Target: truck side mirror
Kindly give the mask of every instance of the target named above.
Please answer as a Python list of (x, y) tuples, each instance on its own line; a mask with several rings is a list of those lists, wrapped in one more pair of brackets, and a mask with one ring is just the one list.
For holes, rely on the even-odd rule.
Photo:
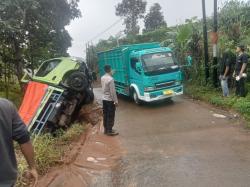
[(28, 83), (32, 78), (31, 74), (30, 76), (28, 72), (25, 72), (24, 75), (21, 80), (22, 83)]
[(136, 65), (136, 69), (138, 72), (142, 72), (142, 66), (140, 62), (137, 62)]

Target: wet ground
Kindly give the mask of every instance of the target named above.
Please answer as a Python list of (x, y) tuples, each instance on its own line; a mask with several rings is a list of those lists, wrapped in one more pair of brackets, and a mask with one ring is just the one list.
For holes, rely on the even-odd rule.
[[(121, 134), (117, 137), (106, 137), (100, 131), (98, 126), (91, 130), (88, 134), (85, 142), (76, 149), (78, 153), (72, 161), (67, 165), (61, 167), (50, 173), (41, 180), (40, 186), (61, 187), (81, 187), (85, 186), (96, 187), (211, 187), (250, 187), (250, 133), (244, 129), (244, 122), (234, 116), (234, 114), (216, 109), (208, 105), (184, 97), (180, 97), (171, 102), (166, 102), (137, 106), (132, 102), (125, 98), (120, 98), (116, 116), (116, 123), (115, 127)], [(100, 102), (100, 89), (96, 89), (96, 94)]]
[(160, 104), (154, 104), (139, 106), (128, 100), (123, 98), (120, 99), (119, 107), (117, 111), (115, 128), (120, 132), (119, 138), (121, 142), (121, 146), (126, 150), (126, 154), (120, 159), (119, 164), (113, 171), (99, 177), (98, 183), (92, 186), (123, 187), (197, 187), (246, 187), (250, 186), (250, 133), (243, 128), (243, 122), (235, 118), (234, 114), (216, 109), (208, 105), (196, 102), (188, 98), (180, 97), (171, 102), (164, 102)]

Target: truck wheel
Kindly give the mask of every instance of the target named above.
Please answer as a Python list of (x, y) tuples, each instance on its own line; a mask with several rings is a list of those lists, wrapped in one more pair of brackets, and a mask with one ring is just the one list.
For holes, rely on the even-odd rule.
[(141, 100), (140, 100), (136, 91), (134, 89), (133, 94), (133, 99), (136, 104), (139, 105), (141, 104)]
[(67, 86), (72, 89), (76, 91), (79, 91), (80, 92), (87, 88), (88, 84), (88, 82), (84, 73), (80, 72), (76, 72), (78, 71), (71, 73), (66, 79), (65, 81)]

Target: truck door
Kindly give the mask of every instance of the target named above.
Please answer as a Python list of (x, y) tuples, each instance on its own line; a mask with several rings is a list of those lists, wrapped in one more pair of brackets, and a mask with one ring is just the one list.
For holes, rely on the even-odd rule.
[(143, 79), (142, 72), (138, 71), (136, 68), (136, 63), (140, 62), (139, 59), (140, 58), (135, 57), (131, 57), (130, 60), (130, 74), (131, 84), (133, 84), (137, 85), (138, 88), (140, 92), (140, 95), (143, 95)]

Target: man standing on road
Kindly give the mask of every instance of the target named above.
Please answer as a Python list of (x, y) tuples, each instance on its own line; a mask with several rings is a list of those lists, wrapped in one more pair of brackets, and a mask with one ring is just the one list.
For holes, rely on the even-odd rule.
[(245, 97), (247, 93), (245, 87), (245, 83), (247, 75), (247, 69), (248, 57), (246, 53), (245, 54), (245, 49), (243, 45), (239, 45), (236, 50), (236, 51), (238, 54), (237, 59), (236, 57), (236, 62), (234, 76), (236, 79), (236, 96)]
[(14, 149), (13, 140), (17, 141), (20, 146), (22, 152), (29, 166), (30, 174), (34, 177), (36, 186), (38, 176), (37, 172), (35, 168), (34, 153), (32, 145), (30, 141), (30, 137), (25, 125), (19, 116), (13, 104), (7, 100), (0, 98), (0, 187), (10, 187), (14, 186), (17, 178), (17, 166), (15, 154)]
[(102, 90), (103, 94), (103, 119), (104, 133), (109, 136), (114, 136), (119, 134), (113, 130), (114, 123), (115, 119), (115, 114), (116, 106), (118, 105), (118, 101), (115, 88), (114, 80), (112, 76), (112, 70), (110, 65), (105, 65), (104, 69), (105, 71), (105, 75), (101, 77)]
[(229, 95), (228, 81), (229, 81), (231, 69), (233, 61), (232, 55), (230, 51), (228, 50), (226, 50), (223, 54), (222, 59), (220, 65), (220, 77), (219, 77), (221, 82), (222, 92), (223, 90), (223, 95), (224, 97), (228, 97)]

